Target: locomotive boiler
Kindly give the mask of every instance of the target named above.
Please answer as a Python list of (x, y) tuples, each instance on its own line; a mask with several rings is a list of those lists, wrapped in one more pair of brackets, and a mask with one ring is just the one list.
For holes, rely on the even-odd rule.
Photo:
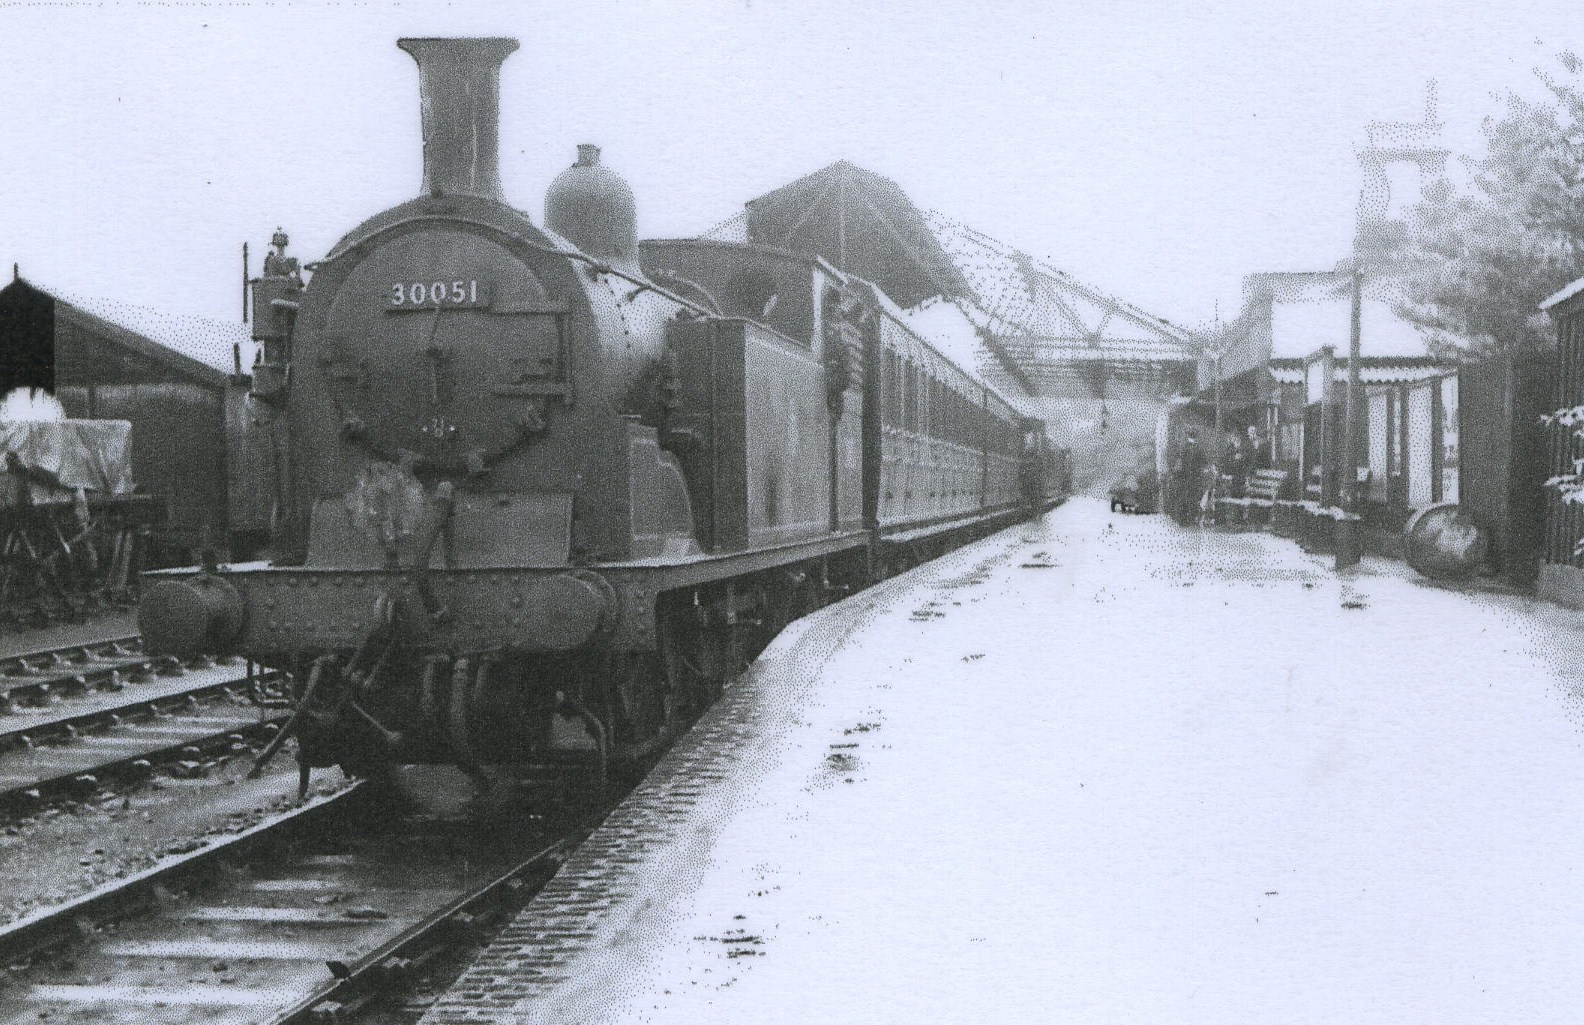
[(637, 244), (632, 193), (588, 145), (548, 190), (542, 226), (503, 198), (496, 155), (500, 65), (518, 46), (510, 39), (401, 39), (419, 66), (424, 156), (422, 194), (357, 226), (316, 266), (306, 287), (293, 273), (267, 274), (254, 285), (264, 353), (253, 382), (277, 479), (272, 560), (152, 575), (139, 620), (151, 652), (234, 654), (290, 674), (290, 725), (303, 767), (338, 764), (362, 774), (400, 763), (638, 762), (677, 733), (784, 623), (873, 577), (1025, 515), (1046, 496), (1031, 493), (1028, 422), (909, 332), (881, 294), (813, 257), (762, 246), (685, 242)]

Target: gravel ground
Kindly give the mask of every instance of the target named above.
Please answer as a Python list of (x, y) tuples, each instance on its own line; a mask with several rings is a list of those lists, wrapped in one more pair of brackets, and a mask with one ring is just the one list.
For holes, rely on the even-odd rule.
[(115, 610), (95, 614), (82, 623), (58, 624), (43, 628), (22, 627), (15, 624), (0, 623), (0, 659), (41, 650), (99, 641), (138, 634), (135, 610)]
[[(11, 922), (39, 908), (62, 903), (107, 882), (153, 866), (164, 857), (185, 853), (215, 838), (243, 830), (268, 815), (296, 804), (297, 772), (289, 751), (284, 751), (259, 780), (245, 779), (251, 757), (232, 757), (206, 777), (193, 779), (156, 778), (126, 795), (93, 802), (56, 804), (29, 818), (7, 822), (0, 831), (0, 924)], [(336, 770), (316, 770), (312, 793), (330, 793), (345, 785)]]

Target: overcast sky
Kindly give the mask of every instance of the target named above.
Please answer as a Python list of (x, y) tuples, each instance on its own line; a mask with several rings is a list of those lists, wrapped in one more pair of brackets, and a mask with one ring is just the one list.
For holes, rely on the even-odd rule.
[(415, 195), (421, 177), (416, 71), (394, 42), (401, 35), (506, 34), (522, 41), (503, 69), (503, 176), (510, 199), (539, 219), (544, 187), (583, 142), (596, 142), (636, 190), (642, 236), (693, 235), (735, 214), (745, 200), (841, 157), (893, 177), (915, 198), (1158, 314), (1190, 326), (1235, 313), (1244, 273), (1329, 268), (1347, 253), (1359, 180), (1355, 152), (1369, 120), (1418, 118), (1427, 77), (1438, 79), (1448, 140), (1458, 150), (1477, 146), (1479, 120), (1497, 108), (1496, 92), (1528, 83), (1531, 67), (1562, 47), (1584, 51), (1584, 21), (1574, 3), (1280, 3), (1240, 0), (1172, 7), (1123, 1), (974, 4), (674, 0), (670, 3), (531, 2), (486, 4), (31, 5), (0, 2), (0, 258), (48, 287), (217, 317), (237, 315), (240, 242), (251, 240), (255, 265), (277, 223), (291, 232), (295, 254), (313, 260), (364, 216)]

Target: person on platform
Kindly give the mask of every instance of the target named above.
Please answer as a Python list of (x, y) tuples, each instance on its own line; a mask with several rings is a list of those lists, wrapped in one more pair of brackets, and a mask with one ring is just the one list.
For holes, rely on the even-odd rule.
[(1247, 444), (1250, 453), (1248, 463), (1250, 472), (1269, 468), (1270, 462), (1268, 436), (1258, 425), (1250, 425), (1247, 429)]
[(1183, 525), (1191, 525), (1197, 521), (1202, 490), (1201, 485), (1205, 464), (1204, 453), (1200, 445), (1197, 430), (1190, 428), (1186, 433), (1174, 470), (1174, 485), (1173, 489), (1175, 518)]
[(1251, 451), (1249, 445), (1241, 435), (1233, 434), (1228, 440), (1225, 450), (1224, 463), (1220, 470), (1226, 475), (1229, 488), (1228, 493), (1230, 497), (1239, 498), (1244, 497), (1247, 477), (1250, 470)]

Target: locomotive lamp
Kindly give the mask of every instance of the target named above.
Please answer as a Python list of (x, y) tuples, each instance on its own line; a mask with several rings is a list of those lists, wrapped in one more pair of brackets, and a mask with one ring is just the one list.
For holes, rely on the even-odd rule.
[(240, 637), (244, 625), (245, 607), (243, 598), (234, 587), (219, 575), (206, 573), (187, 579), (161, 581), (148, 588), (139, 606), (138, 625), (148, 654), (187, 657), (203, 654), (222, 654), (230, 652)]

